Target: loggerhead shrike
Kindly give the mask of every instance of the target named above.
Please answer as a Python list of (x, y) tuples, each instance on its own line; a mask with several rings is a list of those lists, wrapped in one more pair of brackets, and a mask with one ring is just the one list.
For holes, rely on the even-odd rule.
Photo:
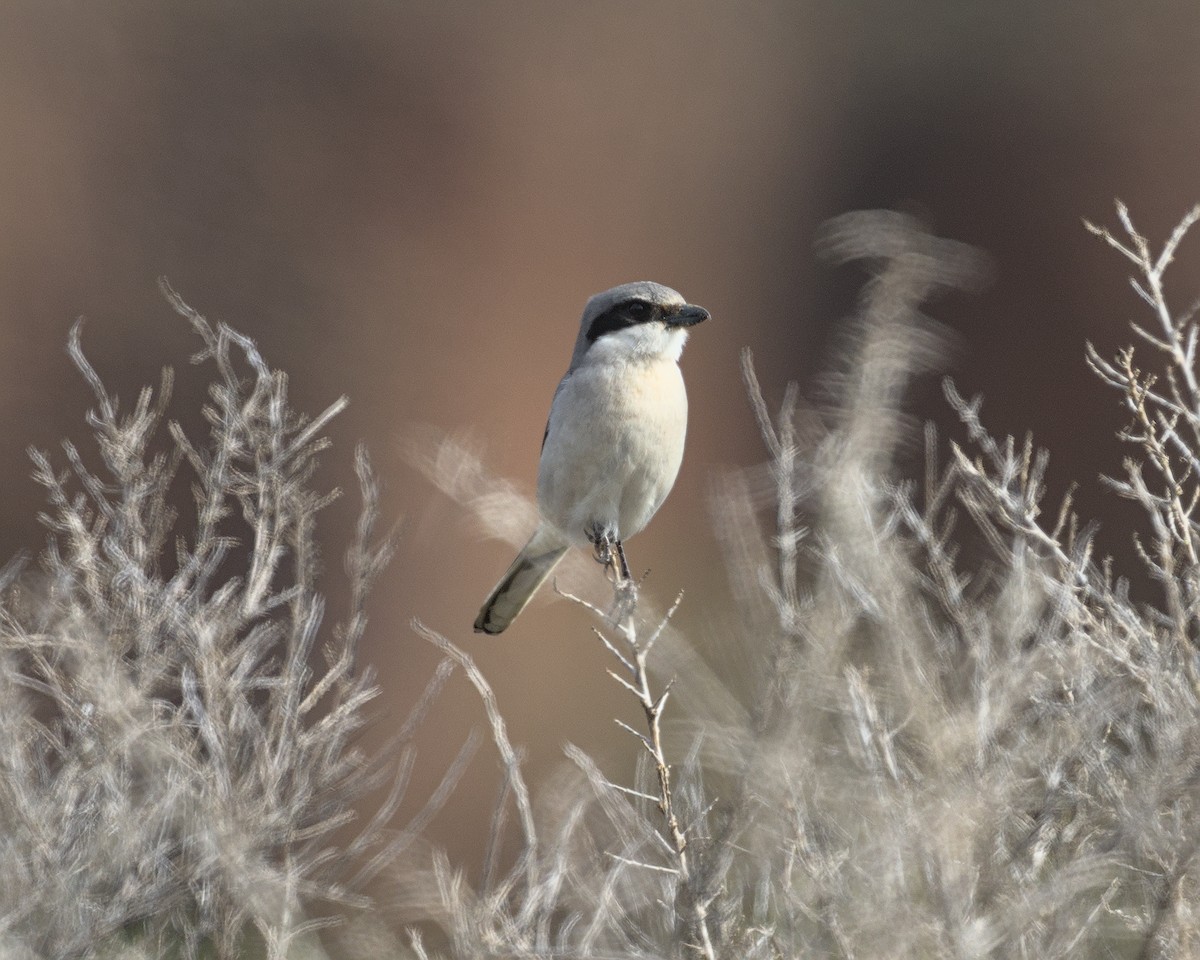
[(476, 631), (495, 635), (508, 628), (571, 545), (592, 546), (601, 562), (612, 563), (614, 551), (623, 577), (630, 576), (621, 543), (644, 528), (673, 487), (683, 455), (688, 402), (678, 362), (690, 327), (709, 318), (707, 310), (687, 303), (677, 291), (651, 281), (620, 285), (592, 297), (586, 304), (570, 364), (554, 395), (542, 447), (536, 493), (542, 522), (484, 603), (473, 626)]

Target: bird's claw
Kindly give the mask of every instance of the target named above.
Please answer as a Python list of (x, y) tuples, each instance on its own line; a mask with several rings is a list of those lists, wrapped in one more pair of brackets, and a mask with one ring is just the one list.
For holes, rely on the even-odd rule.
[(621, 541), (614, 536), (612, 532), (595, 525), (586, 530), (586, 534), (593, 547), (595, 560), (605, 568), (606, 572), (611, 571), (615, 580), (631, 580), (631, 574)]

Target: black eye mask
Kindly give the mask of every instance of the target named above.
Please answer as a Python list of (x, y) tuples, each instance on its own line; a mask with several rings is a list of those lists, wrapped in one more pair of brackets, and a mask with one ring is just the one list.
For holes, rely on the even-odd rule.
[(602, 336), (631, 326), (663, 319), (661, 308), (642, 300), (630, 300), (617, 304), (596, 318), (588, 329), (587, 337), (588, 343), (593, 343)]

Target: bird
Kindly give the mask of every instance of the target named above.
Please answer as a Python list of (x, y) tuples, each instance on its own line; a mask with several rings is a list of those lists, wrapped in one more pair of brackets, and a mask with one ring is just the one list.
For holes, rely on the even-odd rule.
[(591, 547), (602, 564), (616, 566), (618, 577), (630, 578), (622, 543), (645, 528), (672, 489), (682, 461), (687, 421), (687, 395), (678, 363), (691, 327), (710, 318), (708, 310), (689, 303), (674, 289), (648, 280), (622, 284), (592, 296), (584, 307), (570, 363), (554, 394), (543, 439), (537, 484), (540, 524), (485, 601), (474, 623), (475, 632), (497, 635), (511, 625), (571, 546)]

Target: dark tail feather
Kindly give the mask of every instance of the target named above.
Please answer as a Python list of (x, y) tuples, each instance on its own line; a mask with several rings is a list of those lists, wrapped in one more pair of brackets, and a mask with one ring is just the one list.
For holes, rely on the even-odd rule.
[(548, 545), (544, 533), (539, 530), (519, 554), (484, 603), (474, 623), (474, 631), (495, 635), (504, 631), (524, 608), (570, 547), (557, 542)]

